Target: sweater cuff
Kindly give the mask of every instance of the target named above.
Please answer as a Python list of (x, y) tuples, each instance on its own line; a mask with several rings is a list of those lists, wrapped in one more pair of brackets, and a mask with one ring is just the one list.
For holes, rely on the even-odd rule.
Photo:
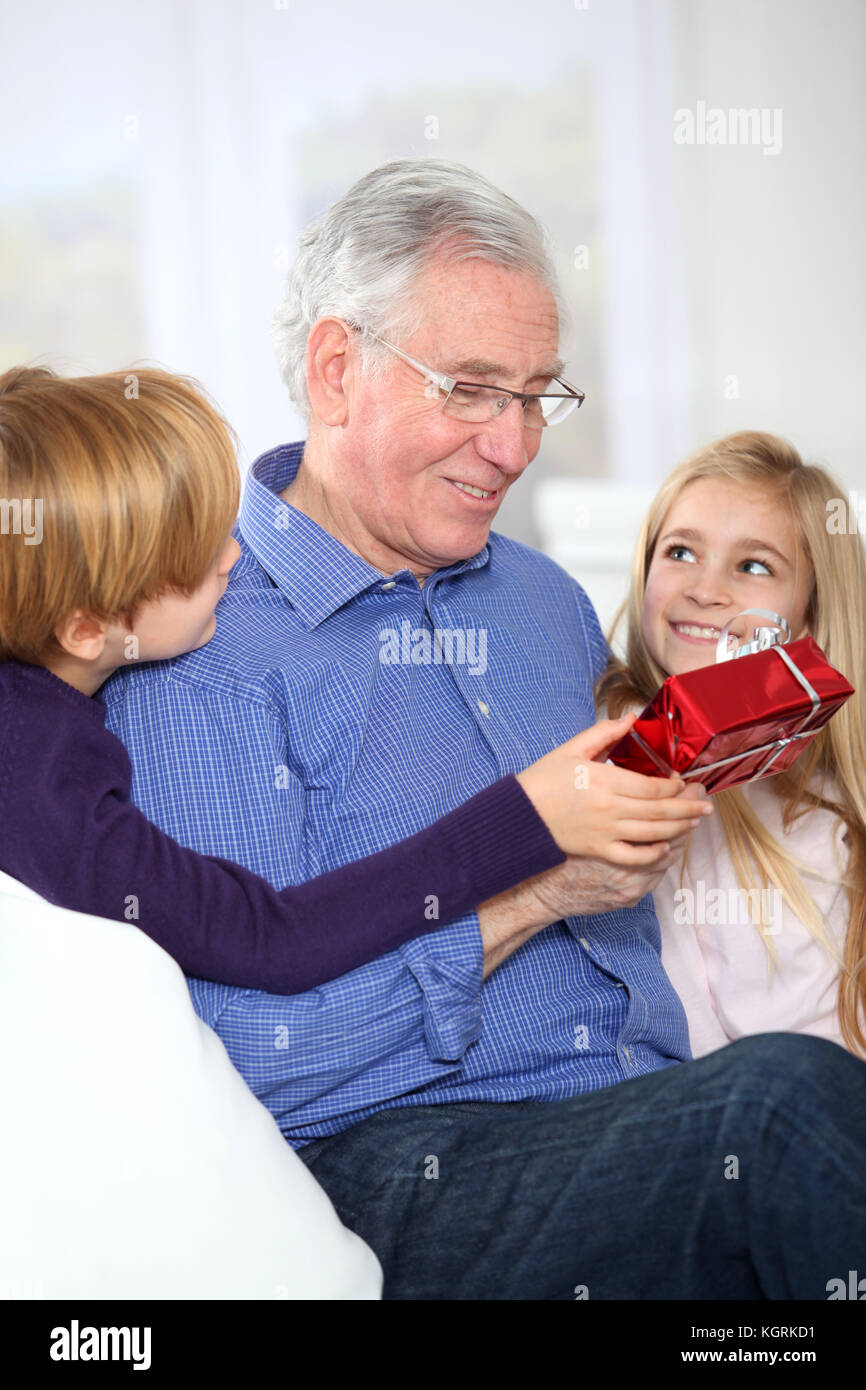
[(480, 903), (565, 861), (566, 856), (556, 843), (543, 820), (515, 776), (511, 775), (499, 780), (440, 820), (439, 829), (454, 863), (459, 869), (465, 883), (471, 884), (475, 901)]

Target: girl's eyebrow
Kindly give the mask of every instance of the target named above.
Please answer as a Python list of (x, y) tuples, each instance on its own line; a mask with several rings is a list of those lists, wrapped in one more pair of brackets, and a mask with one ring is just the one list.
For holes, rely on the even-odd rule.
[[(768, 542), (760, 538), (745, 537), (733, 542), (737, 548), (748, 549), (760, 549), (774, 556), (786, 565), (790, 563), (787, 557)], [(675, 537), (689, 540), (700, 541), (704, 539), (703, 533), (693, 528), (678, 528), (666, 534), (659, 543), (663, 543)]]

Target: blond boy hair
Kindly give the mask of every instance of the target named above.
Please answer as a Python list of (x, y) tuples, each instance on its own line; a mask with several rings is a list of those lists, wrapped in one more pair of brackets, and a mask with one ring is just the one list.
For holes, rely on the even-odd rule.
[(0, 659), (40, 664), (60, 652), (55, 630), (77, 609), (103, 621), (120, 621), (131, 628), (142, 604), (172, 590), (188, 596), (201, 584), (227, 538), (238, 511), (240, 485), (234, 433), (196, 381), (152, 367), (65, 379), (46, 367), (15, 367), (0, 376)]

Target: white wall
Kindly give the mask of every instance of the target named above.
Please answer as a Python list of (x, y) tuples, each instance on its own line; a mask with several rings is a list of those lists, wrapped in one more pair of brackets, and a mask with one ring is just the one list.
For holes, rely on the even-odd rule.
[[(679, 147), (677, 151), (677, 199), (680, 211), (681, 272), (686, 289), (689, 447), (738, 428), (757, 427), (787, 435), (803, 453), (816, 456), (851, 485), (864, 484), (866, 337), (866, 8), (861, 0), (725, 0), (674, 0), (674, 107), (694, 107), (698, 99), (722, 108), (763, 107), (782, 110), (782, 150), (775, 157), (753, 147)], [(730, 374), (738, 378), (739, 399), (726, 399), (723, 383)]]
[[(0, 11), (0, 305), (0, 368), (40, 353), (82, 372), (149, 357), (200, 377), (238, 429), (247, 457), (300, 432), (270, 353), (269, 325), (298, 233), (309, 215), (310, 134), (336, 130), (330, 178), (350, 179), (384, 158), (437, 153), (481, 167), (552, 224), (567, 267), (575, 244), (589, 240), (590, 269), (565, 275), (576, 323), (567, 348), (572, 379), (589, 391), (585, 408), (547, 438), (541, 456), (502, 509), (501, 529), (580, 561), (580, 526), (569, 537), (545, 531), (544, 482), (572, 477), (579, 511), (582, 478), (652, 488), (686, 451), (744, 425), (776, 430), (840, 473), (847, 486), (866, 486), (862, 452), (866, 421), (866, 182), (862, 176), (866, 129), (866, 5), (856, 0), (537, 0), (529, 15), (524, 0), (443, 1), (434, 10), (390, 0), (317, 6), (240, 0), (153, 0), (145, 7), (16, 0)], [(707, 105), (782, 109), (783, 148), (775, 157), (755, 147), (681, 146), (673, 141), (675, 110)], [(129, 225), (89, 241), (87, 191), (102, 176), (117, 179), (130, 196)], [(552, 102), (569, 141), (548, 170), (536, 127)], [(435, 93), (443, 131), (436, 143), (424, 139), (430, 93)], [(57, 202), (74, 210), (62, 226)]]
[[(635, 495), (618, 480), (654, 487), (678, 459), (718, 436), (748, 427), (788, 436), (806, 458), (822, 463), (839, 477), (844, 489), (866, 490), (866, 88), (866, 7), (861, 0), (725, 0), (671, 0), (670, 6), (644, 5), (632, 11), (618, 63), (622, 101), (609, 117), (614, 147), (631, 123), (634, 160), (609, 165), (609, 255), (616, 260), (606, 281), (607, 391), (613, 422), (606, 487), (581, 481), (541, 480), (533, 502), (545, 549), (585, 583), (606, 626), (626, 588), (622, 555), (635, 531)], [(765, 156), (762, 146), (674, 143), (675, 111), (696, 109), (700, 101), (707, 108), (780, 110), (781, 149)], [(645, 67), (631, 63), (633, 39), (643, 31)]]

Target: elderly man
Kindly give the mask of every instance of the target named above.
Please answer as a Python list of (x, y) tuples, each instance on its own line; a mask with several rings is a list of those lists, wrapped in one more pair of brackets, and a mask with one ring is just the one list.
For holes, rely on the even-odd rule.
[[(360, 180), (305, 236), (276, 325), (281, 364), (294, 401), (310, 410), (308, 440), (268, 452), (251, 468), (236, 534), (241, 547), (210, 644), (170, 663), (130, 671), (103, 688), (109, 723), (131, 749), (137, 803), (183, 843), (241, 861), (282, 886), (355, 859), (409, 835), (506, 772), (514, 771), (594, 721), (592, 689), (608, 651), (584, 590), (548, 559), (489, 530), (504, 495), (537, 455), (545, 428), (567, 415), (581, 397), (561, 376), (555, 280), (538, 225), (522, 208), (468, 169), (434, 161), (392, 163)], [(351, 1226), (373, 1246), (384, 1265), (386, 1296), (397, 1298), (825, 1297), (826, 1283), (863, 1260), (866, 1069), (830, 1042), (786, 1035), (750, 1039), (691, 1063), (684, 1014), (659, 962), (659, 930), (648, 894), (668, 860), (648, 872), (576, 857), (475, 912), (307, 995), (287, 999), (191, 979), (193, 1002)], [(435, 926), (434, 888), (419, 908)]]

